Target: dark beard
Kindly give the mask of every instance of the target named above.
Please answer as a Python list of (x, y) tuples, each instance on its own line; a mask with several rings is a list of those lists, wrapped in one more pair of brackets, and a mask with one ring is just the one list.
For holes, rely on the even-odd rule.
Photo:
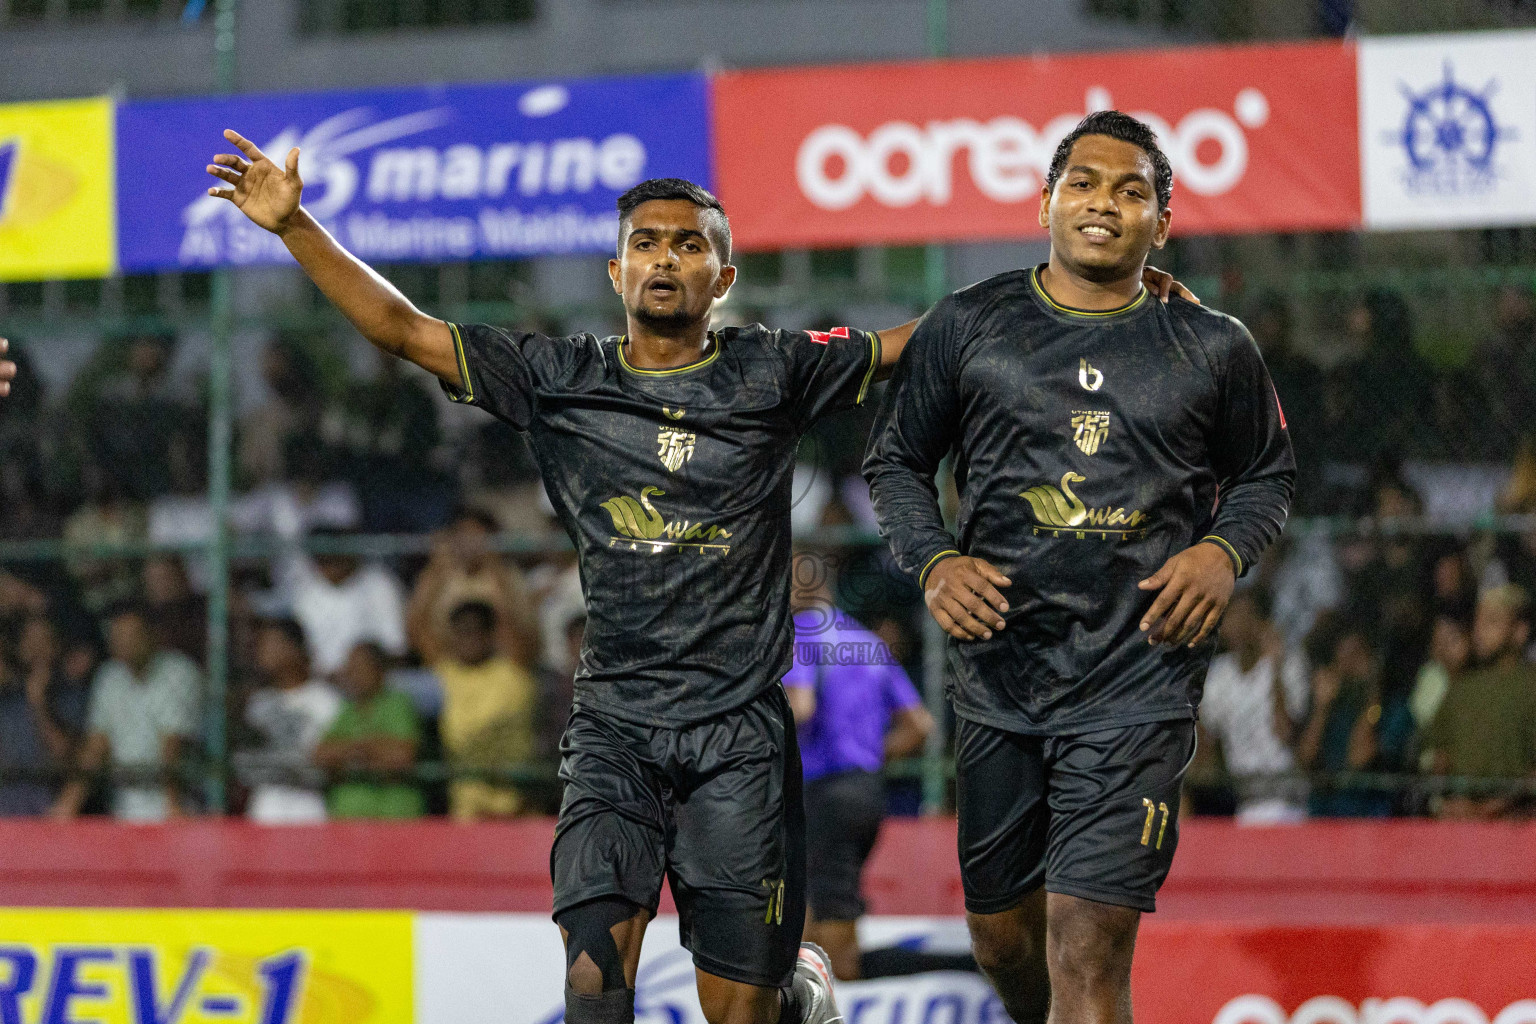
[(681, 332), (696, 323), (696, 319), (686, 311), (681, 310), (668, 314), (653, 314), (641, 309), (632, 309), (629, 314), (634, 320), (656, 334), (665, 335)]

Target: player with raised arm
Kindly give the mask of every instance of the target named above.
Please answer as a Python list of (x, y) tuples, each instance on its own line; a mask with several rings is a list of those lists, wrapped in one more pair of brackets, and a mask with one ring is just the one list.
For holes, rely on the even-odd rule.
[[(1041, 222), (1052, 238), (1048, 264), (997, 276), (942, 299), (916, 327), (883, 400), (864, 467), (880, 524), (901, 566), (918, 580), (932, 614), (950, 636), (945, 684), (955, 709), (960, 864), (974, 954), (1019, 1024), (1129, 1024), (1131, 962), (1140, 913), (1152, 910), (1178, 840), (1179, 782), (1194, 752), (1194, 720), (1211, 651), (1207, 642), (1240, 576), (1279, 533), (1287, 517), (1295, 469), (1283, 415), (1254, 341), (1238, 320), (1188, 302), (1150, 302), (1141, 278), (1150, 250), (1164, 245), (1170, 225), (1171, 170), (1150, 128), (1127, 115), (1108, 110), (1088, 116), (1057, 148), (1042, 195)], [(933, 480), (939, 462), (952, 452), (959, 497), (958, 537), (945, 528)]]
[[(825, 954), (799, 943), (805, 918), (803, 806), (794, 724), (780, 680), (792, 663), (793, 626), (789, 603), (791, 478), (799, 436), (823, 413), (864, 401), (871, 382), (893, 365), (913, 325), (875, 333), (843, 328), (823, 333), (709, 326), (711, 308), (734, 283), (729, 222), (715, 197), (678, 178), (645, 181), (620, 197), (619, 249), (608, 270), (628, 317), (624, 337), (552, 337), (441, 321), (417, 310), (392, 285), (342, 248), (302, 207), (297, 149), (281, 168), (238, 134), (225, 132), (242, 155), (222, 154), (207, 169), (229, 186), (210, 189), (279, 237), (312, 280), (372, 344), (435, 373), (452, 399), (479, 406), (527, 434), (553, 505), (577, 550), (588, 619), (560, 771), (565, 790), (551, 858), (556, 918), (566, 942), (568, 1024), (626, 1024), (633, 1019), (634, 980), (644, 931), (666, 875), (678, 905), (683, 943), (694, 955), (700, 1001), (710, 1024), (823, 1024), (836, 1018)], [(1155, 273), (1151, 279), (1166, 292), (1172, 280)]]

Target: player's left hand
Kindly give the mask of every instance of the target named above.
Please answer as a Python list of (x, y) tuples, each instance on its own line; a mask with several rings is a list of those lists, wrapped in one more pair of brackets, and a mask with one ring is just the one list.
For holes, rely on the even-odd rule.
[(1143, 273), (1143, 285), (1165, 304), (1173, 294), (1193, 303), (1200, 304), (1200, 299), (1184, 285), (1176, 280), (1173, 275), (1146, 264)]
[[(9, 395), (11, 387), (11, 381), (15, 378), (17, 371), (16, 363), (0, 358), (0, 398)], [(0, 357), (8, 351), (8, 340), (0, 337)]]
[(1214, 543), (1200, 542), (1168, 559), (1154, 575), (1138, 584), (1143, 591), (1162, 590), (1140, 622), (1141, 631), (1150, 632), (1149, 643), (1175, 646), (1184, 642), (1193, 647), (1205, 639), (1220, 621), (1235, 588), (1235, 575), (1232, 562), (1225, 551)]

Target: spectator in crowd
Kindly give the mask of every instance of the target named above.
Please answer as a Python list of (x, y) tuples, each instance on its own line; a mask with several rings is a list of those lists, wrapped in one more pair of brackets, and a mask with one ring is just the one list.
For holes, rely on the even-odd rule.
[(1493, 304), (1494, 336), (1478, 355), (1476, 366), (1480, 394), (1487, 402), (1478, 420), (1495, 425), (1496, 429), (1482, 431), (1486, 443), (1491, 445), (1494, 457), (1508, 457), (1508, 441), (1519, 438), (1529, 430), (1531, 410), (1536, 408), (1536, 298), (1528, 287), (1509, 285), (1500, 290)]
[(377, 643), (366, 641), (355, 644), (346, 657), (339, 676), (348, 697), (328, 732), (315, 751), (314, 762), (334, 777), (328, 796), (328, 811), (333, 818), (369, 818), (400, 819), (421, 817), (425, 810), (422, 795), (412, 776), (421, 739), (420, 723), (408, 696), (384, 688), (388, 656)]
[(538, 663), (541, 643), (537, 609), (530, 596), (522, 571), (511, 561), (497, 554), (490, 546), (497, 532), (497, 523), (489, 514), (473, 509), (460, 510), (451, 526), (435, 537), (430, 560), (417, 579), (408, 610), (407, 623), (410, 641), (418, 651), (441, 646), (440, 638), (447, 634), (449, 614), (470, 600), (487, 604), (495, 611), (497, 624), (496, 649), (526, 669)]
[(27, 350), (12, 339), (7, 358), (17, 365), (17, 376), (10, 383), (10, 394), (0, 404), (0, 507), (6, 511), (0, 519), (0, 539), (39, 539), (59, 536), (60, 522), (49, 500), (48, 464), (45, 393)]
[[(188, 745), (196, 741), (201, 712), (201, 677), (198, 669), (184, 654), (159, 648), (145, 610), (139, 605), (122, 605), (108, 614), (108, 643), (111, 659), (99, 669), (92, 687), (85, 739), (78, 762), (78, 771), (87, 778), (109, 764), (114, 775), (112, 810), (117, 819), (128, 821), (157, 821), (185, 813), (176, 770)], [(72, 817), (80, 812), (87, 795), (86, 778), (76, 778), (67, 784), (54, 807), (55, 816)]]
[[(107, 338), (98, 364), (77, 380), (73, 403), (88, 431), (90, 451), (124, 493), (139, 503), (170, 492), (173, 484), (172, 462), (178, 457), (177, 447), (193, 441), (203, 430), (169, 372), (176, 345), (175, 336), (161, 333), (140, 333), (121, 338)], [(124, 362), (114, 368), (111, 364), (121, 351)]]
[[(1405, 700), (1426, 652), (1431, 612), (1428, 600), (1432, 585), (1432, 572), (1421, 543), (1411, 533), (1379, 528), (1346, 544), (1345, 556), (1355, 564), (1349, 575), (1346, 615), (1366, 628), (1370, 645), (1380, 653), (1382, 693), (1389, 703)], [(1422, 503), (1417, 493), (1403, 480), (1395, 464), (1379, 465), (1373, 485), (1370, 511), (1378, 522), (1405, 521), (1422, 515)]]
[(62, 670), (60, 646), (51, 622), (44, 615), (32, 615), (22, 627), (13, 660), (7, 646), (7, 633), (0, 630), (0, 817), (45, 815), (57, 799), (66, 769), (71, 764), (86, 721), (88, 689), (79, 682), (68, 678)]
[(536, 684), (530, 671), (503, 647), (508, 632), (498, 628), (498, 611), (485, 601), (468, 600), (453, 608), (445, 631), (427, 630), (418, 649), (424, 663), (431, 667), (442, 687), (443, 705), (438, 727), (454, 778), (449, 787), (450, 815), (461, 822), (514, 816), (523, 810), (524, 800), (517, 788), (493, 780), (496, 772), (528, 763), (534, 755)]
[(1233, 596), (1220, 628), (1226, 650), (1212, 660), (1199, 713), (1202, 732), (1218, 744), (1236, 792), (1236, 817), (1240, 823), (1267, 824), (1300, 820), (1306, 816), (1306, 784), (1295, 776), (1296, 762), (1293, 750), (1298, 724), (1305, 715), (1310, 690), (1305, 662), (1299, 652), (1286, 653), (1277, 628), (1269, 620), (1269, 606), (1260, 592), (1249, 588)]
[(303, 628), (291, 617), (265, 620), (257, 628), (255, 660), (265, 684), (251, 695), (245, 707), (245, 722), (263, 738), (262, 748), (238, 752), (234, 761), (243, 781), (252, 789), (247, 805), (247, 817), (264, 824), (293, 824), (325, 821), (324, 775), (314, 765), (315, 750), (338, 718), (343, 703), (340, 695), (329, 683), (312, 677)]
[(803, 767), (807, 843), (808, 915), (805, 936), (825, 948), (838, 978), (851, 981), (863, 976), (856, 927), (866, 908), (861, 891), (862, 869), (874, 846), (885, 812), (885, 793), (881, 770), (886, 761), (919, 753), (934, 724), (912, 684), (883, 642), (833, 605), (830, 562), (818, 554), (800, 553), (794, 561), (795, 662), (783, 680), (799, 733)]
[(330, 410), (323, 427), (323, 437), (344, 455), (346, 475), (354, 482), (363, 501), (365, 528), (381, 532), (425, 532), (440, 525), (448, 516), (453, 501), (451, 479), (432, 467), (432, 455), (441, 443), (436, 393), (416, 374), (407, 373), (401, 360), (379, 352), (374, 379), (350, 386), (345, 403)]
[(1297, 351), (1293, 342), (1290, 311), (1284, 296), (1271, 294), (1261, 298), (1253, 316), (1246, 321), (1261, 352), (1286, 418), (1295, 452), (1299, 476), (1296, 491), (1297, 500), (1310, 503), (1318, 501), (1321, 491), (1320, 480), (1324, 400), (1324, 374), (1315, 362)]
[[(1465, 669), (1471, 655), (1471, 634), (1467, 622), (1454, 614), (1441, 614), (1436, 617), (1432, 627), (1429, 657), (1418, 673), (1409, 704), (1416, 728), (1422, 737), (1437, 716), (1452, 683)], [(1420, 767), (1431, 768), (1427, 756)]]
[(1402, 295), (1384, 288), (1368, 292), (1349, 314), (1348, 331), (1361, 355), (1333, 369), (1329, 383), (1337, 402), (1342, 402), (1341, 416), (1344, 433), (1335, 436), (1348, 438), (1354, 458), (1370, 462), (1388, 454), (1436, 455), (1434, 438), (1421, 428), (1428, 415), (1434, 368), (1418, 353), (1415, 344), (1412, 315)]
[[(1525, 660), (1524, 651), (1530, 636), (1530, 611), (1528, 595), (1519, 586), (1507, 585), (1484, 592), (1478, 601), (1472, 631), (1472, 645), (1476, 668), (1453, 678), (1443, 700), (1422, 741), (1433, 772), (1461, 778), (1515, 780), (1536, 777), (1536, 668)], [(1475, 792), (1447, 796), (1440, 805), (1442, 817), (1488, 819), (1509, 815), (1522, 806), (1513, 795)]]
[(193, 592), (182, 559), (173, 555), (157, 555), (144, 562), (142, 594), (160, 647), (181, 652), (198, 664), (204, 663), (207, 637), (206, 600)]
[(317, 530), (355, 530), (363, 523), (361, 505), (351, 483), (333, 474), (329, 453), (311, 437), (290, 437), (285, 445), (283, 458), (286, 474), (284, 479), (268, 482), (242, 499), (233, 510), (237, 527), (247, 533), (270, 534), (289, 540), (302, 538)]
[(238, 471), (248, 487), (257, 487), (282, 480), (286, 469), (285, 460), (289, 444), (296, 440), (313, 447), (324, 406), (318, 369), (310, 352), (309, 339), (283, 331), (270, 340), (262, 354), (261, 375), (269, 397), (241, 419), (236, 457)]
[[(85, 501), (64, 521), (62, 539), (72, 545), (123, 545), (143, 542), (146, 538), (147, 523), (143, 507), (129, 500), (120, 483), (93, 460), (83, 467)], [(65, 566), (77, 586), (81, 602), (91, 613), (100, 614), (112, 606), (133, 599), (140, 581), (132, 563), (124, 559), (101, 558), (91, 555), (76, 555), (66, 559)]]
[[(375, 641), (389, 656), (402, 656), (406, 650), (403, 592), (399, 580), (379, 563), (364, 564), (355, 555), (323, 553), (311, 558), (301, 553), (290, 558), (288, 569), (289, 608), (305, 630), (315, 671), (327, 677), (338, 671), (359, 642)], [(316, 529), (314, 538), (333, 541), (348, 534), (346, 530)]]
[[(1309, 642), (1314, 669), (1311, 680), (1312, 700), (1308, 716), (1299, 734), (1296, 762), (1309, 771), (1332, 774), (1367, 771), (1377, 764), (1382, 751), (1380, 728), (1383, 719), (1378, 658), (1370, 642), (1369, 631), (1358, 624), (1328, 619), (1320, 623)], [(1392, 799), (1382, 792), (1341, 783), (1331, 783), (1313, 789), (1310, 812), (1322, 816), (1378, 816), (1391, 813)]]

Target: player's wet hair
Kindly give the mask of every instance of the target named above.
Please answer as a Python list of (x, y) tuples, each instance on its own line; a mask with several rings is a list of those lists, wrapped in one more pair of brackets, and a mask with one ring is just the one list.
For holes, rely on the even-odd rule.
[(720, 257), (722, 265), (729, 265), (731, 258), (732, 242), (729, 221), (721, 203), (713, 194), (695, 183), (679, 178), (655, 178), (641, 182), (618, 197), (617, 203), (620, 219), (618, 254), (622, 257), (625, 240), (628, 234), (632, 212), (643, 203), (658, 200), (681, 200), (689, 202), (705, 211), (700, 218), (705, 235)]
[(1154, 176), (1153, 185), (1158, 198), (1159, 210), (1165, 209), (1171, 200), (1173, 175), (1167, 156), (1160, 148), (1156, 133), (1145, 123), (1118, 110), (1104, 110), (1089, 114), (1063, 139), (1055, 151), (1045, 182), (1047, 189), (1053, 190), (1065, 168), (1073, 146), (1077, 140), (1088, 135), (1103, 135), (1135, 145), (1146, 152), (1153, 166)]

